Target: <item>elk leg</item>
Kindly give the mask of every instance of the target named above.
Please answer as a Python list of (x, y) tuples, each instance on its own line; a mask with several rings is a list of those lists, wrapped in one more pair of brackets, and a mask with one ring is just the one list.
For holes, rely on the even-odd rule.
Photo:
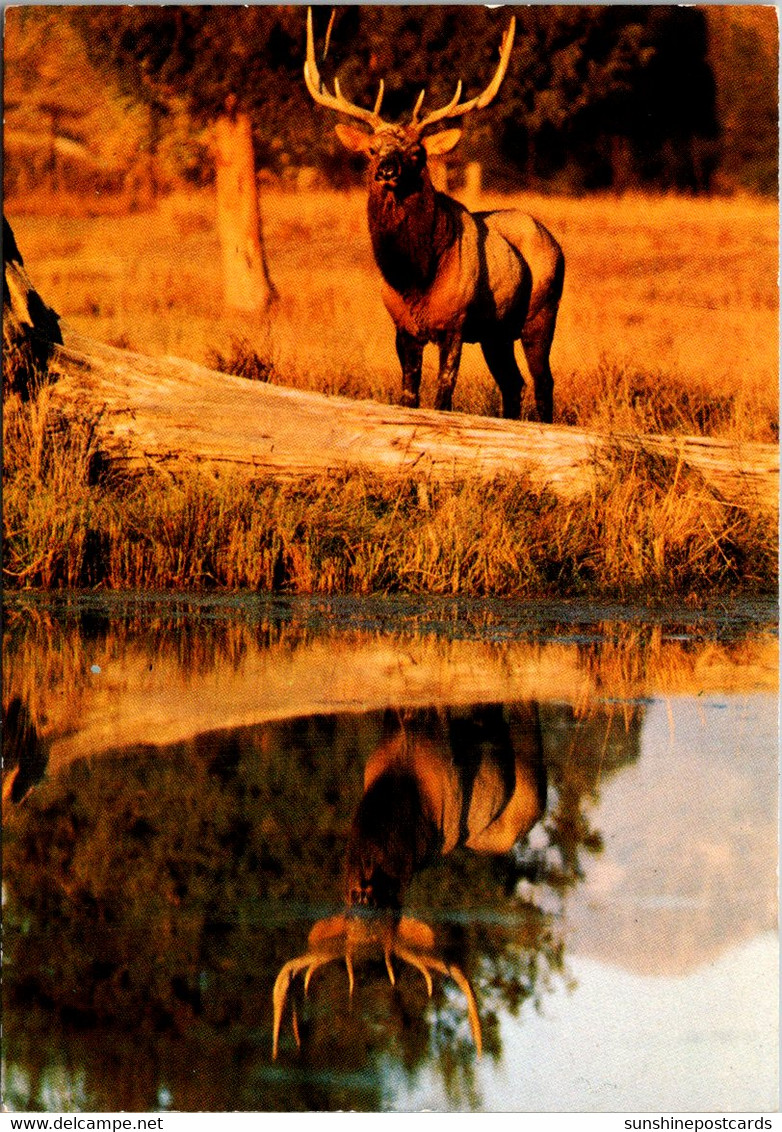
[(501, 340), (481, 342), (481, 348), (488, 367), (501, 392), (503, 408), (503, 417), (507, 419), (519, 419), (521, 411), (521, 396), (525, 383), (515, 358), (513, 340), (502, 339)]
[(402, 369), (402, 406), (418, 408), (419, 402), (419, 392), (422, 372), (423, 344), (404, 331), (397, 329), (396, 338), (396, 350)]
[(557, 310), (556, 305), (553, 309), (543, 308), (532, 319), (527, 321), (522, 330), (521, 338), (525, 355), (534, 383), (536, 406), (539, 419), (544, 423), (553, 423), (553, 379), (549, 362), (549, 356), (555, 328)]
[(461, 335), (455, 335), (442, 342), (439, 347), (440, 358), (439, 362), (438, 385), (434, 405), (436, 410), (450, 411), (452, 407), (452, 400), (460, 363), (462, 344)]

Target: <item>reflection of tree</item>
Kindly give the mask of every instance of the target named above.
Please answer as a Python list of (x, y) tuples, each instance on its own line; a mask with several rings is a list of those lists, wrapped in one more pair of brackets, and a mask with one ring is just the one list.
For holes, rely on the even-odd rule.
[[(461, 995), (436, 979), (431, 1007), (418, 973), (399, 970), (396, 989), (385, 980), (382, 964), (361, 970), (351, 1010), (343, 970), (319, 971), (301, 1008), (302, 1056), (270, 1065), (271, 986), (279, 966), (305, 939), (310, 922), (341, 907), (346, 844), (367, 757), (383, 737), (383, 713), (306, 718), (200, 737), (165, 750), (151, 747), (74, 766), (32, 791), (6, 822), (5, 873), (8, 889), (6, 964), (6, 1029), (9, 1060), (43, 1072), (45, 1057), (33, 1034), (52, 1029), (90, 1065), (87, 1107), (117, 1108), (115, 1082), (122, 1076), (122, 1108), (156, 1108), (158, 1087), (166, 1083), (178, 1109), (383, 1108), (383, 1066), (390, 1058), (412, 1075), (432, 1057), (457, 1103), (473, 1104), (472, 1053)], [(637, 754), (637, 725), (613, 727), (605, 743), (607, 714), (576, 721), (570, 708), (543, 708), (543, 738), (553, 805), (545, 821), (546, 843), (493, 860), (458, 848), (440, 864), (413, 877), (405, 907), (435, 926), (448, 952), (471, 974), (480, 1000), (487, 1052), (499, 1054), (498, 1010), (538, 1000), (563, 965), (563, 950), (552, 914), (531, 904), (525, 878), (560, 889), (578, 878), (580, 855), (598, 844), (584, 823), (584, 808), (600, 777)], [(512, 707), (504, 713), (512, 733), (519, 712)]]

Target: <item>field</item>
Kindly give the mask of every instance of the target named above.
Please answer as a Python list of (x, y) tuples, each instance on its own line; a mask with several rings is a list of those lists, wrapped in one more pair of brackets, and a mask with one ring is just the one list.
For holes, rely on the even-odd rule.
[[(34, 405), (8, 408), (5, 417), (5, 574), (9, 585), (183, 588), (243, 587), (300, 592), (425, 592), (530, 596), (550, 594), (677, 596), (699, 603), (718, 594), (767, 591), (776, 588), (776, 525), (750, 505), (726, 505), (672, 461), (614, 461), (596, 491), (578, 506), (532, 490), (523, 478), (480, 484), (389, 483), (372, 476), (342, 476), (300, 485), (210, 483), (197, 477), (91, 481), (89, 430), (52, 437), (44, 392)], [(481, 207), (516, 205), (536, 214), (560, 240), (567, 258), (565, 291), (552, 355), (556, 421), (596, 430), (698, 434), (768, 442), (778, 441), (777, 204), (753, 199), (612, 198), (513, 198), (481, 200)], [(266, 250), (280, 302), (268, 320), (244, 325), (223, 317), (211, 194), (170, 196), (153, 214), (85, 216), (62, 200), (59, 215), (26, 214), (9, 201), (8, 214), (32, 279), (45, 299), (78, 330), (107, 342), (149, 354), (176, 355), (286, 385), (390, 402), (399, 401), (400, 385), (391, 323), (381, 303), (360, 194), (267, 192), (263, 198)], [(477, 347), (467, 347), (456, 392), (456, 410), (497, 415), (500, 400)], [(428, 356), (421, 401), (432, 404), (434, 358)]]
[[(746, 198), (719, 200), (639, 197), (583, 199), (485, 197), (480, 207), (520, 207), (538, 217), (562, 243), (567, 261), (565, 290), (552, 354), (556, 420), (585, 427), (702, 433), (769, 441), (778, 438), (778, 380), (777, 203)], [(91, 218), (20, 215), (9, 201), (7, 211), (33, 280), (46, 300), (78, 329), (101, 340), (151, 354), (170, 354), (208, 363), (228, 359), (237, 329), (221, 317), (221, 285), (212, 196), (206, 193), (170, 196), (155, 213)], [(239, 331), (264, 364), (264, 375), (282, 384), (391, 402), (399, 399), (400, 383), (391, 323), (379, 298), (379, 277), (371, 256), (362, 192), (296, 194), (270, 190), (263, 197), (266, 250), (281, 302), (271, 321)], [(456, 410), (499, 415), (499, 397), (477, 347), (466, 347), (455, 399)], [(435, 358), (429, 350), (421, 399), (431, 405)]]

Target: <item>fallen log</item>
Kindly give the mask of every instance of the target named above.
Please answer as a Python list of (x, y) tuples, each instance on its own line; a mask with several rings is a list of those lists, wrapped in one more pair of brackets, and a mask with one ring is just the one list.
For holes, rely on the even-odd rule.
[[(49, 404), (67, 418), (93, 421), (96, 447), (106, 461), (134, 472), (156, 466), (182, 472), (197, 467), (207, 473), (295, 479), (357, 468), (387, 476), (413, 475), (441, 479), (527, 474), (533, 484), (572, 498), (592, 488), (603, 465), (618, 453), (661, 458), (697, 470), (711, 490), (727, 503), (774, 513), (778, 507), (779, 457), (777, 446), (704, 437), (589, 433), (581, 429), (384, 405), (250, 381), (175, 358), (153, 358), (100, 344), (59, 322), (60, 341), (48, 342), (48, 371), (53, 380)], [(35, 295), (20, 259), (5, 262), (6, 292), (18, 297), (11, 316), (19, 320), (20, 295)], [(35, 332), (46, 336), (47, 325)]]

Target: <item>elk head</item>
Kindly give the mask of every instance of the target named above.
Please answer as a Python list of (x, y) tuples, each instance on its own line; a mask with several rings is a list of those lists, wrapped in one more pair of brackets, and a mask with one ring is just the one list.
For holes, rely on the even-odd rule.
[[(406, 776), (394, 776), (389, 785), (384, 776), (365, 794), (353, 824), (348, 851), (346, 895), (349, 908), (345, 913), (317, 921), (308, 935), (308, 952), (285, 963), (278, 976), (273, 991), (274, 1021), (273, 1053), (276, 1058), (281, 1020), (288, 989), (293, 979), (303, 970), (305, 993), (314, 970), (335, 959), (345, 958), (351, 997), (354, 985), (353, 963), (382, 953), (391, 984), (395, 984), (392, 955), (421, 971), (430, 997), (433, 989), (431, 971), (450, 976), (464, 992), (476, 1050), (480, 1053), (482, 1044), (481, 1031), (475, 995), (462, 969), (437, 955), (434, 931), (422, 922), (400, 914), (401, 896), (414, 870), (430, 856), (437, 832), (433, 822), (427, 817), (415, 783)], [(390, 812), (383, 813), (390, 789), (394, 796)], [(298, 1046), (298, 1025), (294, 1007), (293, 1028)]]
[[(348, 841), (346, 876), (346, 901), (350, 906), (374, 910), (399, 911), (408, 885), (413, 875), (436, 855), (441, 838), (432, 806), (423, 795), (419, 778), (415, 773), (384, 772), (366, 788), (353, 820)], [(394, 748), (394, 740), (385, 746), (390, 755)], [(406, 737), (400, 736), (403, 745)]]
[[(396, 984), (392, 960), (394, 956), (414, 967), (423, 975), (430, 998), (433, 990), (432, 972), (441, 973), (452, 978), (465, 994), (473, 1039), (479, 1056), (482, 1048), (482, 1034), (475, 995), (468, 980), (460, 968), (443, 960), (436, 952), (435, 939), (432, 929), (422, 922), (405, 916), (399, 917), (391, 913), (370, 915), (355, 912), (331, 917), (316, 922), (308, 936), (308, 952), (288, 961), (279, 972), (273, 990), (273, 1059), (277, 1057), (281, 1022), (289, 988), (294, 978), (303, 970), (305, 994), (315, 970), (333, 960), (344, 959), (346, 965), (350, 996), (354, 987), (353, 962), (368, 958), (379, 951), (383, 956), (391, 985)], [(300, 1048), (297, 1016), (294, 1007), (292, 1017), (293, 1031), (297, 1044)]]
[(482, 93), (466, 101), (461, 102), (462, 82), (458, 82), (452, 99), (446, 104), (422, 117), (421, 112), (426, 90), (420, 92), (409, 125), (395, 125), (383, 120), (380, 115), (385, 83), (381, 80), (375, 104), (371, 110), (355, 105), (342, 95), (338, 80), (334, 80), (334, 94), (325, 88), (316, 64), (311, 7), (307, 19), (307, 52), (304, 73), (307, 88), (315, 102), (361, 123), (362, 127), (340, 123), (334, 128), (340, 140), (349, 150), (365, 155), (369, 160), (371, 182), (402, 198), (419, 189), (425, 177), (427, 157), (443, 155), (453, 149), (461, 138), (462, 130), (455, 127), (428, 132), (441, 123), (454, 120), (488, 105), (496, 95), (506, 73), (515, 34), (515, 16), (511, 20), (502, 40), (499, 64), (492, 80)]

